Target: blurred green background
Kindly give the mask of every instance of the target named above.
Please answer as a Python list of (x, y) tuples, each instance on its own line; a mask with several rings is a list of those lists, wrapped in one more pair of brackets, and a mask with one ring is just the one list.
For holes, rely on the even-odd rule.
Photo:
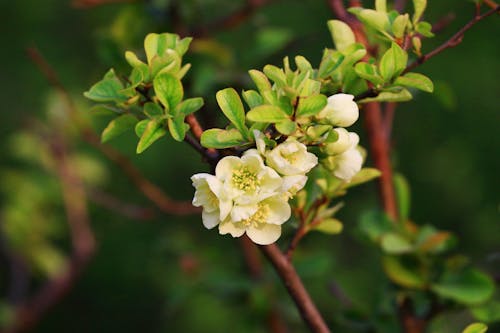
[[(195, 42), (186, 60), (194, 65), (187, 76), (188, 96), (203, 96), (209, 109), (215, 110), (215, 91), (230, 86), (240, 89), (252, 86), (245, 71), (271, 63), (279, 66), (284, 56), (304, 55), (314, 64), (318, 64), (324, 47), (333, 47), (325, 22), (333, 17), (325, 0), (273, 1), (252, 12), (239, 24), (225, 29), (213, 29), (213, 23), (244, 7), (245, 1), (201, 0), (153, 0), (82, 7), (69, 0), (0, 1), (2, 51), (0, 55), (2, 108), (0, 128), (2, 225), (10, 218), (19, 224), (18, 251), (30, 259), (25, 274), (30, 277), (22, 292), (28, 294), (37, 288), (58, 265), (68, 251), (68, 233), (56, 177), (44, 168), (43, 147), (28, 134), (36, 122), (53, 123), (54, 118), (63, 119), (71, 129), (70, 120), (61, 115), (64, 109), (47, 81), (26, 54), (26, 48), (36, 46), (56, 71), (83, 115), (92, 105), (81, 94), (110, 67), (125, 68), (124, 50), (142, 51), (142, 40), (148, 32), (178, 31), (203, 35), (203, 42)], [(90, 214), (99, 250), (68, 296), (47, 314), (33, 332), (268, 332), (269, 308), (278, 308), (290, 332), (306, 332), (295, 309), (271, 268), (264, 262), (265, 275), (262, 283), (253, 283), (244, 264), (238, 241), (204, 229), (200, 218), (168, 216), (155, 211), (154, 217), (145, 221), (126, 217), (105, 208), (90, 194)], [(460, 45), (441, 54), (417, 69), (436, 81), (435, 94), (417, 94), (415, 100), (398, 106), (393, 133), (393, 160), (396, 170), (406, 176), (412, 188), (412, 218), (417, 224), (432, 223), (438, 228), (453, 231), (460, 239), (458, 251), (469, 255), (474, 263), (487, 270), (497, 272), (500, 265), (500, 176), (499, 138), (498, 134), (500, 95), (500, 44), (497, 37), (500, 24), (495, 14), (469, 31)], [(351, 190), (339, 217), (345, 224), (345, 232), (335, 237), (312, 233), (306, 237), (297, 253), (297, 269), (335, 332), (368, 332), (374, 327), (383, 332), (398, 332), (391, 301), (394, 291), (383, 275), (376, 251), (359, 237), (356, 225), (363, 213), (377, 209), (376, 187), (374, 183)], [(197, 154), (186, 145), (163, 139), (139, 156), (135, 155), (136, 136), (129, 132), (111, 142), (166, 193), (179, 200), (191, 200), (193, 192), (189, 178), (193, 173), (209, 171)], [(89, 184), (105, 194), (142, 207), (153, 207), (134, 187), (118, 168), (69, 130), (65, 134), (81, 160), (81, 169), (89, 175)], [(451, 12), (457, 16), (438, 36), (423, 43), (426, 52), (444, 41), (473, 16), (473, 3), (465, 1), (442, 0), (430, 2), (426, 20), (436, 22)], [(437, 318), (433, 332), (456, 332), (472, 319), (459, 311), (450, 311)], [(4, 248), (0, 264), (0, 318), (8, 321), (9, 262)], [(332, 294), (331, 289), (341, 289), (346, 296), (347, 307)], [(96, 117), (91, 119), (96, 130), (102, 130), (107, 119)], [(285, 244), (292, 230), (288, 228), (281, 244)], [(499, 324), (491, 326), (489, 332), (500, 332)], [(206, 125), (213, 126), (209, 117), (202, 117)], [(361, 123), (354, 129), (363, 131)]]

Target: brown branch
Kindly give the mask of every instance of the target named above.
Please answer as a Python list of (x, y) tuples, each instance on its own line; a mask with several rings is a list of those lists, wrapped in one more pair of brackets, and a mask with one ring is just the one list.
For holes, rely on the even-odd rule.
[(134, 2), (138, 0), (74, 0), (70, 3), (73, 7), (83, 9), (87, 9), (102, 5), (117, 3), (118, 3)]
[(194, 28), (191, 34), (194, 37), (203, 37), (208, 35), (213, 32), (235, 28), (252, 16), (259, 8), (271, 2), (273, 0), (247, 0), (245, 5), (235, 11), (227, 16), (210, 23), (208, 25)]
[(131, 219), (144, 220), (150, 220), (156, 215), (153, 209), (141, 207), (133, 204), (124, 202), (117, 198), (97, 188), (91, 188), (87, 187), (85, 191), (89, 194), (88, 196), (89, 200), (105, 208), (123, 216)]
[(274, 244), (270, 245), (261, 246), (259, 247), (272, 264), (280, 277), (299, 311), (303, 320), (308, 326), (312, 332), (319, 333), (330, 333), (329, 329), (304, 286), (293, 265), (287, 258), (285, 254)]
[(6, 333), (23, 332), (29, 330), (39, 322), (45, 313), (62, 299), (71, 289), (93, 255), (95, 248), (95, 240), (90, 225), (85, 194), (81, 180), (75, 172), (75, 169), (68, 160), (68, 153), (63, 143), (65, 138), (52, 138), (50, 144), (51, 152), (56, 163), (56, 171), (59, 178), (65, 206), (67, 219), (70, 228), (71, 242), (73, 248), (71, 257), (67, 267), (62, 273), (49, 280), (32, 298), (25, 301), (16, 308), (15, 319), (12, 325), (5, 330)]
[(395, 0), (394, 3), (394, 9), (400, 13), (402, 13), (406, 6), (406, 0)]
[(180, 215), (200, 214), (201, 210), (193, 206), (190, 202), (180, 201), (175, 201), (171, 199), (157, 186), (151, 182), (124, 156), (119, 152), (110, 146), (101, 144), (99, 139), (93, 132), (87, 129), (82, 132), (84, 140), (98, 149), (111, 161), (117, 165), (140, 191), (163, 212), (167, 214)]
[(385, 132), (380, 103), (376, 102), (371, 102), (364, 105), (364, 115), (365, 127), (369, 141), (371, 150), (371, 154), (375, 167), (381, 171), (381, 175), (379, 179), (379, 192), (384, 210), (395, 222), (398, 217), (394, 190), (392, 180), (392, 169), (390, 159), (390, 150), (387, 136)]
[(490, 16), (496, 12), (500, 12), (500, 6), (498, 5), (494, 8), (493, 8), (481, 15), (475, 15), (473, 19), (470, 21), (458, 31), (449, 39), (438, 47), (426, 54), (421, 56), (413, 63), (408, 65), (404, 71), (403, 74), (408, 72), (421, 65), (433, 57), (439, 54), (445, 50), (456, 46), (462, 42), (465, 33), (475, 25), (482, 20)]
[(386, 139), (390, 142), (391, 135), (393, 122), (396, 108), (398, 104), (394, 102), (389, 102), (385, 104), (383, 119), (384, 125), (384, 130), (386, 137)]

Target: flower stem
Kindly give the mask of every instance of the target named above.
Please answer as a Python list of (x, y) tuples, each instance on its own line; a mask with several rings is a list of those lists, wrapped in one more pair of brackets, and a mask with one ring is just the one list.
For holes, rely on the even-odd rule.
[(329, 333), (330, 331), (324, 320), (303, 284), (294, 267), (287, 257), (274, 243), (270, 245), (260, 246), (260, 248), (264, 254), (272, 264), (283, 282), (288, 292), (292, 298), (301, 315), (302, 318), (313, 333)]

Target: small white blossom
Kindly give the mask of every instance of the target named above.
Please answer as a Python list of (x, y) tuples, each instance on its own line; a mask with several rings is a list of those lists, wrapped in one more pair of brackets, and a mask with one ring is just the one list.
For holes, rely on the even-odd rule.
[(256, 204), (235, 206), (233, 209), (239, 211), (235, 216), (227, 217), (219, 226), (219, 234), (230, 234), (234, 237), (240, 237), (246, 232), (247, 236), (254, 242), (261, 245), (267, 245), (275, 242), (281, 236), (281, 225), (289, 219), (291, 214), (291, 209), (286, 199), (281, 195), (276, 195), (267, 198)]
[(283, 184), (281, 190), (288, 198), (292, 198), (299, 191), (304, 187), (307, 181), (308, 177), (304, 175), (295, 175), (291, 176), (284, 176), (283, 179)]
[(318, 158), (313, 154), (308, 152), (306, 145), (294, 140), (289, 140), (280, 144), (271, 151), (266, 153), (266, 163), (281, 174), (288, 176), (304, 174), (308, 172), (318, 164)]
[(326, 144), (325, 148), (325, 152), (329, 155), (337, 155), (342, 153), (349, 149), (352, 145), (350, 133), (344, 128), (336, 128), (333, 130), (337, 133), (338, 137), (337, 141), (329, 143)]
[[(200, 173), (192, 176), (191, 179), (196, 190), (192, 203), (194, 207), (203, 207), (202, 216), (203, 223), (206, 228), (210, 229), (214, 227), (227, 217), (230, 212), (232, 205), (231, 201), (224, 198), (223, 194), (221, 192), (222, 188), (222, 184), (215, 176), (205, 173)], [(224, 199), (220, 201), (219, 197)]]
[(353, 101), (354, 97), (353, 95), (340, 93), (328, 97), (327, 104), (323, 110), (318, 113), (317, 118), (320, 119), (325, 119), (332, 125), (343, 127), (347, 127), (350, 126), (356, 122), (359, 116), (359, 110), (357, 104)]
[(350, 181), (361, 169), (363, 161), (363, 157), (361, 153), (357, 148), (359, 141), (359, 137), (356, 133), (350, 132), (349, 135), (351, 143), (351, 147), (344, 152), (338, 155), (334, 156), (336, 166), (333, 172), (335, 176), (346, 181)]
[(245, 204), (258, 202), (274, 194), (282, 185), (283, 180), (272, 168), (265, 166), (261, 157), (257, 154), (248, 153), (240, 158), (235, 156), (228, 156), (221, 159), (217, 165), (215, 170), (216, 176), (223, 184), (224, 193), (236, 203)]

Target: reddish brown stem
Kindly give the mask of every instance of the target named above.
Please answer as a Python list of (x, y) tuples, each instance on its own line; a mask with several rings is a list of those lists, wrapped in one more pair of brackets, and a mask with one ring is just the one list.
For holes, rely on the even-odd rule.
[(406, 73), (424, 63), (433, 57), (439, 54), (445, 50), (456, 46), (461, 43), (465, 33), (470, 29), (476, 24), (485, 18), (495, 13), (496, 12), (500, 12), (500, 6), (498, 5), (481, 15), (475, 15), (473, 19), (470, 21), (449, 39), (438, 47), (430, 52), (420, 57), (414, 62), (406, 67), (403, 73)]
[(272, 264), (280, 277), (289, 293), (296, 305), (304, 321), (308, 326), (312, 332), (319, 333), (330, 333), (329, 329), (304, 286), (293, 265), (275, 244), (262, 246), (259, 247)]
[(69, 162), (63, 138), (52, 138), (50, 144), (52, 155), (56, 163), (56, 171), (60, 181), (66, 212), (67, 219), (70, 229), (71, 241), (73, 252), (67, 268), (60, 274), (51, 279), (31, 298), (23, 302), (16, 310), (13, 325), (5, 329), (5, 333), (14, 333), (27, 331), (36, 325), (47, 311), (62, 299), (72, 287), (92, 257), (95, 249), (95, 240), (90, 225), (85, 196), (82, 183), (75, 172), (75, 168)]
[(380, 103), (374, 102), (365, 104), (364, 109), (364, 114), (365, 126), (368, 136), (371, 150), (371, 154), (375, 167), (381, 171), (381, 176), (379, 179), (379, 191), (384, 210), (393, 220), (397, 220), (398, 216), (396, 203), (392, 179), (392, 169), (390, 161), (390, 152), (387, 136), (384, 130), (385, 127), (383, 122)]

